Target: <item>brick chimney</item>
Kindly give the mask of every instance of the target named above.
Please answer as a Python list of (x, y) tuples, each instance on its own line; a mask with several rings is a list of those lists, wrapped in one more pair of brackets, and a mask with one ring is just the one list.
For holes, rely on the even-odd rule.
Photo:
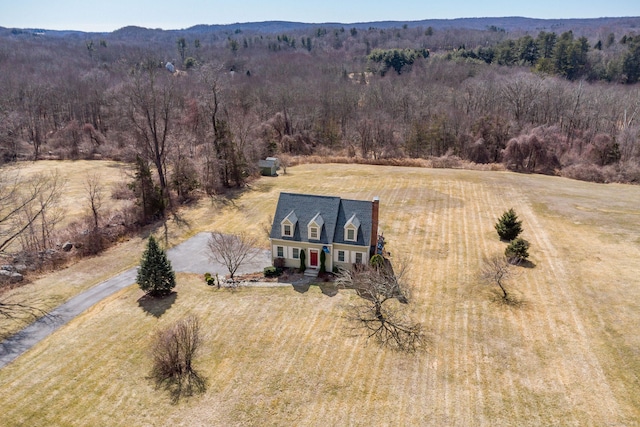
[(372, 256), (376, 253), (376, 249), (378, 240), (378, 233), (379, 211), (379, 197), (377, 196), (373, 198), (372, 205), (372, 217), (371, 229), (370, 256)]

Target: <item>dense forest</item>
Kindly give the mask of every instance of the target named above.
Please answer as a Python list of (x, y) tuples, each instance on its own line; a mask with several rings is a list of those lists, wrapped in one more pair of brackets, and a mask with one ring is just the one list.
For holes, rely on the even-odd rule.
[(50, 34), (45, 31), (0, 30), (0, 163), (25, 159), (116, 159), (138, 164), (139, 176), (151, 173), (161, 195), (187, 200), (196, 188), (211, 194), (241, 185), (255, 172), (258, 159), (267, 156), (340, 156), (360, 161), (417, 158), (444, 158), (479, 163), (500, 163), (515, 171), (555, 174), (601, 182), (640, 182), (640, 85), (640, 35), (629, 29), (640, 22), (629, 17), (618, 27), (613, 19), (600, 26), (597, 21), (558, 33), (551, 30), (508, 30), (492, 24), (482, 29), (400, 24), (394, 27), (324, 25), (293, 27), (286, 31), (198, 27), (177, 32), (128, 27), (106, 34), (76, 33)]

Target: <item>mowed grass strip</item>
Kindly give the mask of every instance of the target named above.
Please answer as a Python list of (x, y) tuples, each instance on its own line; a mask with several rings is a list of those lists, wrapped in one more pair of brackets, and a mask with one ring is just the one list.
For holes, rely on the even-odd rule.
[[(410, 260), (414, 289), (413, 316), (424, 323), (431, 343), (427, 352), (408, 356), (380, 348), (351, 333), (343, 317), (343, 306), (358, 298), (345, 290), (330, 298), (314, 287), (304, 294), (291, 289), (244, 289), (236, 293), (217, 291), (205, 286), (200, 277), (179, 274), (176, 299), (159, 318), (137, 306), (141, 292), (133, 286), (96, 306), (0, 372), (0, 424), (59, 425), (515, 425), (632, 425), (640, 423), (640, 382), (640, 340), (636, 331), (640, 315), (640, 282), (634, 272), (640, 271), (640, 232), (633, 221), (640, 213), (640, 187), (590, 184), (556, 178), (506, 173), (342, 165), (309, 165), (290, 168), (285, 176), (260, 180), (228, 202), (205, 200), (182, 216), (190, 225), (189, 231), (171, 229), (175, 236), (207, 230), (236, 231), (247, 229), (267, 241), (262, 226), (273, 213), (279, 191), (331, 194), (368, 200), (377, 195), (381, 198), (381, 225), (393, 256)], [(190, 313), (202, 317), (207, 342), (196, 365), (210, 382), (205, 394), (174, 404), (146, 378), (150, 367), (147, 348), (154, 330)], [(500, 214), (512, 206), (524, 222), (524, 237), (531, 242), (533, 268), (518, 268), (519, 275), (507, 286), (522, 303), (518, 306), (503, 306), (498, 290), (477, 282), (482, 257), (503, 253), (505, 244), (498, 241), (493, 225)]]

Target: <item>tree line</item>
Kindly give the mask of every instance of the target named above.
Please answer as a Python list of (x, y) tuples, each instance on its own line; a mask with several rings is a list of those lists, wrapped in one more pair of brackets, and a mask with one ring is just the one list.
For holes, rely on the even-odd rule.
[(592, 81), (600, 80), (630, 84), (637, 83), (640, 78), (640, 35), (623, 35), (617, 45), (614, 33), (609, 33), (604, 42), (600, 38), (591, 46), (586, 36), (576, 38), (571, 30), (558, 35), (553, 32), (541, 31), (535, 39), (530, 34), (516, 39), (509, 39), (501, 42), (494, 46), (482, 46), (467, 50), (464, 46), (446, 56), (450, 59), (461, 58), (483, 61), (488, 64), (493, 63), (505, 66), (523, 66), (532, 67), (536, 72), (561, 76), (571, 80), (586, 79)]
[[(616, 55), (631, 68), (640, 62), (628, 55), (640, 42), (631, 35), (620, 41), (605, 39), (598, 50), (570, 32), (513, 38), (503, 31), (444, 31), (416, 28), (352, 30), (319, 28), (312, 32), (281, 35), (235, 32), (228, 34), (203, 34), (194, 39), (168, 35), (142, 40), (116, 32), (97, 43), (87, 44), (87, 40), (17, 36), (0, 46), (0, 117), (0, 159), (4, 162), (29, 158), (109, 158), (137, 164), (136, 192), (152, 207), (189, 200), (197, 190), (212, 194), (240, 186), (255, 172), (258, 158), (273, 155), (338, 155), (363, 159), (451, 157), (478, 163), (496, 162), (518, 171), (552, 173), (599, 181), (639, 182), (638, 86), (589, 81), (578, 76), (595, 68), (591, 62), (596, 55)], [(492, 61), (475, 60), (468, 51), (478, 55), (492, 48)], [(280, 50), (268, 49), (269, 43), (283, 44)], [(230, 49), (229, 40), (238, 40), (238, 49)], [(451, 51), (457, 43), (465, 48)]]

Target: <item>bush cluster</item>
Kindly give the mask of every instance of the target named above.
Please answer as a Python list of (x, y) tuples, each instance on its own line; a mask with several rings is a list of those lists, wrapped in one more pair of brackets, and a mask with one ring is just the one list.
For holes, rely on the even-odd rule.
[(269, 266), (264, 268), (263, 273), (264, 271), (264, 276), (268, 278), (277, 277), (281, 275), (283, 271), (281, 268), (273, 266)]

